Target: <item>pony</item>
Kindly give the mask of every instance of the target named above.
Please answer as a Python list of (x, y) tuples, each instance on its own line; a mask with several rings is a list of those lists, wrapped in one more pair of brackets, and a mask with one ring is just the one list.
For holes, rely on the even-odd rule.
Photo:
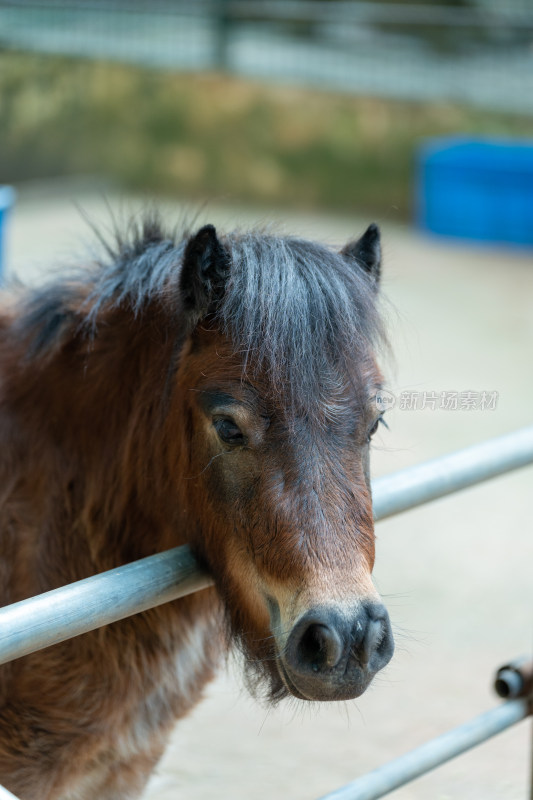
[(0, 782), (23, 800), (129, 800), (140, 796), (175, 723), (198, 703), (222, 656), (233, 643), (241, 650), (250, 689), (273, 704), (288, 695), (307, 701), (343, 700), (359, 696), (393, 655), (390, 620), (371, 579), (375, 555), (368, 448), (382, 416), (375, 399), (383, 381), (375, 356), (384, 335), (377, 305), (381, 262), (380, 233), (375, 224), (339, 252), (315, 242), (259, 230), (219, 235), (212, 225), (170, 236), (155, 216), (133, 224), (93, 263), (66, 278), (6, 296), (0, 316), (0, 604), (8, 604), (187, 542), (216, 585), (0, 667)]

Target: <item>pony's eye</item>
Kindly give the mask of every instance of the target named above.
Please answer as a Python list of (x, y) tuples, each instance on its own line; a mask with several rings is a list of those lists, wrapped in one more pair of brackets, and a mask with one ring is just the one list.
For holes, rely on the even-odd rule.
[(379, 424), (379, 418), (374, 424), (370, 430), (368, 436), (368, 442), (376, 432), (378, 428)]
[(236, 424), (232, 420), (225, 418), (214, 420), (214, 426), (220, 439), (225, 443), (231, 445), (243, 445), (246, 439)]
[(380, 423), (384, 424), (386, 428), (387, 427), (388, 427), (382, 416), (380, 416), (375, 422), (370, 430), (368, 434), (367, 441), (369, 443), (372, 437), (375, 433), (376, 433)]

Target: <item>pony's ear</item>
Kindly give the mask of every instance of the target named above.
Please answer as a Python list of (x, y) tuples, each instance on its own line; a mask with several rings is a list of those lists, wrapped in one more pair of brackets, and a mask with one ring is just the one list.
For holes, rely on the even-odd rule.
[(378, 226), (373, 222), (358, 240), (349, 243), (342, 249), (341, 254), (348, 259), (353, 260), (367, 272), (374, 280), (376, 287), (379, 285), (381, 270), (381, 251), (380, 232)]
[(215, 227), (211, 225), (206, 225), (189, 239), (186, 246), (180, 278), (180, 289), (185, 309), (196, 314), (198, 319), (215, 309), (217, 304), (222, 298), (229, 272), (230, 260), (229, 255), (217, 236)]

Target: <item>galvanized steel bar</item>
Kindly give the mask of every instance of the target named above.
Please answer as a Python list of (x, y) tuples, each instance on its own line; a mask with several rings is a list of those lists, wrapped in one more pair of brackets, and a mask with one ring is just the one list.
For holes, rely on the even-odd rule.
[(504, 699), (513, 699), (519, 697), (530, 697), (533, 701), (533, 660), (528, 656), (522, 656), (499, 668), (496, 674), (494, 682), (494, 689), (499, 696)]
[(376, 800), (492, 737), (524, 719), (531, 712), (526, 699), (517, 699), (508, 701), (464, 724), (424, 744), (412, 751), (367, 774), (336, 791), (321, 798), (321, 800)]
[(4, 787), (0, 786), (0, 800), (18, 800), (18, 798), (10, 792)]
[(374, 516), (376, 520), (382, 519), (489, 479), (517, 468), (533, 463), (533, 425), (509, 434), (467, 448), (452, 454), (444, 456), (375, 480), (373, 484), (373, 496)]
[(182, 546), (126, 565), (14, 604), (0, 610), (0, 664), (7, 662), (94, 629), (205, 588), (212, 584), (212, 579), (201, 569), (187, 547)]
[[(161, 553), (0, 609), (0, 664), (17, 658), (209, 586), (213, 582), (197, 565), (188, 548), (184, 546)], [(514, 433), (376, 480), (373, 485), (375, 518), (380, 519), (474, 484), (533, 461), (533, 426)]]

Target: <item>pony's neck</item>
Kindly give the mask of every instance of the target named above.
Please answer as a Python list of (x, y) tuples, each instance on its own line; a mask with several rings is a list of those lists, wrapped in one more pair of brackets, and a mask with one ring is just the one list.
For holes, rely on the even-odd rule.
[(74, 527), (87, 541), (93, 563), (99, 569), (106, 569), (185, 542), (186, 520), (181, 519), (175, 483), (181, 457), (180, 437), (173, 434), (171, 418), (173, 363), (179, 357), (179, 347), (162, 318), (147, 312), (137, 319), (131, 312), (119, 309), (98, 324), (95, 338), (89, 339), (74, 328), (43, 369), (31, 368), (32, 395), (41, 397), (39, 418), (33, 434), (43, 442), (40, 449), (43, 471), (51, 476), (49, 490), (70, 520), (64, 527)]

